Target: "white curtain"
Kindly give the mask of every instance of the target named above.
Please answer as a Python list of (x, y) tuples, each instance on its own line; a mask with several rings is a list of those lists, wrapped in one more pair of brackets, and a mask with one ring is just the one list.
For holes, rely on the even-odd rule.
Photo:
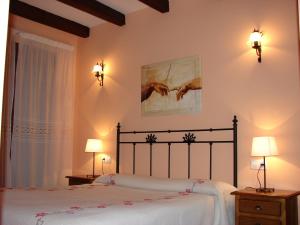
[(22, 33), (17, 33), (11, 42), (10, 69), (8, 70), (7, 83), (7, 92), (5, 98), (6, 104), (4, 116), (5, 116), (5, 149), (7, 154), (6, 171), (6, 185), (14, 187), (45, 187), (62, 185), (66, 184), (66, 180), (64, 176), (71, 174), (72, 164), (73, 134), (74, 90), (74, 52), (73, 47), (30, 34)]

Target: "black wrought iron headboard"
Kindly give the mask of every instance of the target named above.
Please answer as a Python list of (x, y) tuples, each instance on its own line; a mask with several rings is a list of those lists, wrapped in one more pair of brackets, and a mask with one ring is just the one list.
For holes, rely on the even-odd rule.
[[(120, 165), (120, 144), (132, 144), (133, 148), (133, 158), (132, 173), (135, 174), (135, 168), (136, 146), (138, 144), (148, 144), (150, 148), (150, 166), (149, 170), (150, 172), (150, 176), (152, 176), (152, 148), (154, 144), (168, 144), (168, 178), (170, 178), (170, 172), (171, 150), (171, 144), (187, 144), (188, 150), (188, 178), (190, 178), (190, 174), (191, 154), (190, 148), (191, 144), (201, 143), (205, 143), (209, 144), (209, 179), (212, 179), (212, 150), (213, 144), (220, 143), (228, 143), (233, 145), (233, 185), (237, 188), (237, 123), (238, 121), (235, 115), (232, 121), (233, 123), (232, 127), (226, 128), (219, 128), (197, 129), (171, 130), (156, 130), (134, 131), (121, 131), (121, 126), (118, 122), (117, 129), (116, 168), (116, 173), (119, 173)], [(232, 139), (228, 140), (205, 140), (197, 141), (195, 136), (193, 132), (219, 132), (222, 131), (232, 131)], [(158, 141), (156, 135), (154, 135), (158, 133), (185, 133), (182, 141), (174, 140), (176, 141)], [(145, 141), (121, 141), (121, 135), (126, 134), (143, 134), (147, 134)]]

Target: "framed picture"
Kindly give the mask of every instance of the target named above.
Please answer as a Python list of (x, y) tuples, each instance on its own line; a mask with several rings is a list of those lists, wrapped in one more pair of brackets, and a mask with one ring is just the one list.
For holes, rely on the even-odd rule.
[(174, 114), (179, 114), (196, 113), (200, 111), (201, 107), (202, 79), (199, 63), (199, 58), (195, 56), (166, 61), (149, 65), (142, 66), (141, 77), (141, 111), (143, 116), (167, 115)]

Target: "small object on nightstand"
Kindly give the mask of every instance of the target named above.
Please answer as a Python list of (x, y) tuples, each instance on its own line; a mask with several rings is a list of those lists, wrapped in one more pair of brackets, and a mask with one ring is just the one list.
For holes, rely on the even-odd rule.
[(255, 188), (246, 188), (246, 189), (235, 191), (230, 194), (235, 195), (235, 225), (240, 225), (298, 225), (298, 209), (297, 196), (300, 195), (300, 191), (275, 190), (274, 192), (266, 193), (260, 192), (256, 192)]
[(69, 185), (74, 185), (89, 184), (93, 182), (97, 177), (98, 176), (93, 177), (85, 175), (80, 175), (78, 176), (67, 176), (65, 177), (69, 179)]

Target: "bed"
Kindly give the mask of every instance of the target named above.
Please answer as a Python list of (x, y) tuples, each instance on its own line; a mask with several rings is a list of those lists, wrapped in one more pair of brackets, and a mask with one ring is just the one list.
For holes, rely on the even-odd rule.
[[(24, 189), (4, 188), (0, 189), (0, 196), (1, 206), (0, 217), (1, 225), (130, 225), (234, 225), (234, 200), (230, 193), (235, 190), (237, 183), (236, 161), (237, 153), (237, 120), (235, 116), (232, 128), (202, 129), (197, 130), (137, 131), (121, 131), (118, 124), (117, 131), (117, 160), (116, 174), (105, 175), (98, 178), (91, 184), (65, 187), (61, 188), (41, 189), (30, 188)], [(212, 172), (210, 163), (210, 179), (190, 179), (190, 161), (187, 179), (158, 178), (152, 177), (152, 159), (151, 155), (155, 144), (166, 144), (169, 154), (168, 164), (170, 164), (171, 145), (186, 143), (188, 151), (188, 162), (191, 156), (190, 145), (199, 143), (208, 143), (211, 152), (213, 144), (222, 143), (233, 144), (233, 185), (226, 183), (211, 180)], [(149, 145), (150, 161), (149, 176), (141, 176), (135, 175), (135, 148), (136, 144)], [(132, 175), (119, 174), (121, 148), (123, 144), (133, 146), (133, 155)], [(222, 132), (232, 132), (232, 140), (205, 140), (197, 141), (193, 132)], [(183, 141), (174, 140), (158, 141), (155, 133), (184, 132)], [(122, 141), (122, 135), (137, 135), (135, 134), (147, 133), (146, 141)], [(168, 177), (172, 173), (168, 165)]]

